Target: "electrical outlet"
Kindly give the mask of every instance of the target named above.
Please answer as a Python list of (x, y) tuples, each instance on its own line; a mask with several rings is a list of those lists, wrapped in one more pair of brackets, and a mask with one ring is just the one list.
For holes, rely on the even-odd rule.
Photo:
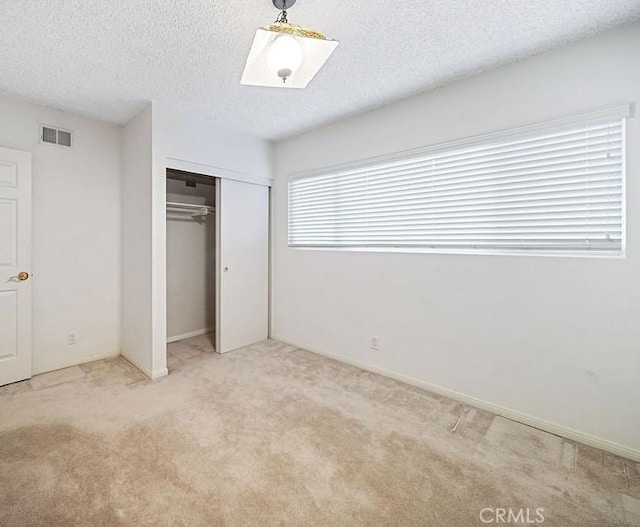
[(78, 336), (76, 331), (70, 331), (68, 334), (68, 345), (73, 345), (77, 343), (78, 337)]
[(379, 351), (379, 344), (380, 338), (377, 336), (371, 336), (370, 343), (370, 349), (373, 351)]

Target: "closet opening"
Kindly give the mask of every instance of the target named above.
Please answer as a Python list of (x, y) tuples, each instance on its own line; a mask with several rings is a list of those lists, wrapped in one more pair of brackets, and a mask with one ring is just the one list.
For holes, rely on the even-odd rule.
[(170, 370), (176, 368), (180, 362), (199, 353), (215, 351), (216, 323), (215, 303), (216, 285), (216, 192), (217, 178), (199, 174), (166, 168), (166, 208), (167, 326), (168, 366)]

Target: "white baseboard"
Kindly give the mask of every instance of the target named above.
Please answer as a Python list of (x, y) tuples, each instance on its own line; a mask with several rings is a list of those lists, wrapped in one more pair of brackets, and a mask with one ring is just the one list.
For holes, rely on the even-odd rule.
[(213, 332), (215, 328), (207, 328), (205, 329), (197, 330), (185, 333), (180, 335), (172, 336), (167, 338), (167, 343), (170, 343), (189, 338), (206, 334)]
[(45, 373), (92, 362), (114, 358), (120, 355), (120, 350), (117, 351), (91, 355), (89, 356), (80, 358), (80, 361), (77, 357), (67, 360), (59, 361), (47, 368), (43, 369), (36, 369), (32, 371), (32, 376)]
[(169, 372), (167, 367), (161, 369), (153, 371), (149, 377), (153, 380), (154, 380), (167, 376)]
[(440, 386), (354, 359), (301, 344), (279, 336), (273, 335), (272, 339), (351, 365), (356, 367), (412, 385), (494, 414), (583, 444), (592, 447), (635, 461), (640, 463), (640, 450), (623, 445), (549, 421), (514, 410)]
[(154, 380), (167, 376), (169, 372), (166, 367), (158, 370), (152, 371), (144, 367), (139, 364), (134, 360), (122, 354), (121, 356), (142, 373), (148, 377), (149, 379)]

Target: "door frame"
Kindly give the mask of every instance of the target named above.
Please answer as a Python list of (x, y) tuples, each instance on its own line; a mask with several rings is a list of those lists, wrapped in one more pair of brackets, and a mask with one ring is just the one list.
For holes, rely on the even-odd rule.
[[(265, 186), (270, 189), (273, 185), (273, 179), (246, 173), (234, 171), (211, 165), (170, 157), (165, 157), (162, 166), (158, 167), (156, 174), (158, 184), (162, 183), (162, 188), (156, 194), (155, 204), (157, 208), (157, 213), (153, 214), (152, 237), (158, 244), (154, 252), (155, 260), (153, 266), (155, 272), (152, 273), (152, 290), (157, 298), (152, 303), (159, 311), (156, 316), (152, 316), (152, 340), (154, 344), (153, 357), (165, 357), (164, 365), (154, 366), (154, 371), (161, 371), (160, 377), (167, 374), (166, 365), (166, 356), (167, 326), (166, 322), (167, 304), (167, 272), (166, 261), (167, 257), (166, 218), (165, 212), (166, 206), (166, 170), (171, 169), (194, 173), (219, 179), (231, 179), (237, 181)], [(216, 281), (215, 292), (215, 345), (216, 351), (220, 349), (219, 334), (221, 265), (218, 256), (220, 252), (220, 189), (221, 185), (217, 184), (215, 190), (215, 237), (216, 263), (214, 276)], [(271, 258), (271, 193), (269, 190), (269, 230), (268, 309), (269, 319), (271, 314), (271, 277), (272, 273)], [(268, 332), (270, 337), (271, 328), (269, 320)]]

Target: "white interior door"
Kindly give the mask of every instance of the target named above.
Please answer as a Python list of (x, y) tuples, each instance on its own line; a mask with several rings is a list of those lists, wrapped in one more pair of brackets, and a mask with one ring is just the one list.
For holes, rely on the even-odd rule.
[(222, 353), (266, 339), (268, 335), (268, 283), (269, 187), (220, 178), (218, 188), (216, 207), (217, 221), (217, 254), (216, 351)]
[(0, 147), (0, 385), (11, 383), (31, 377), (31, 239), (31, 153)]

